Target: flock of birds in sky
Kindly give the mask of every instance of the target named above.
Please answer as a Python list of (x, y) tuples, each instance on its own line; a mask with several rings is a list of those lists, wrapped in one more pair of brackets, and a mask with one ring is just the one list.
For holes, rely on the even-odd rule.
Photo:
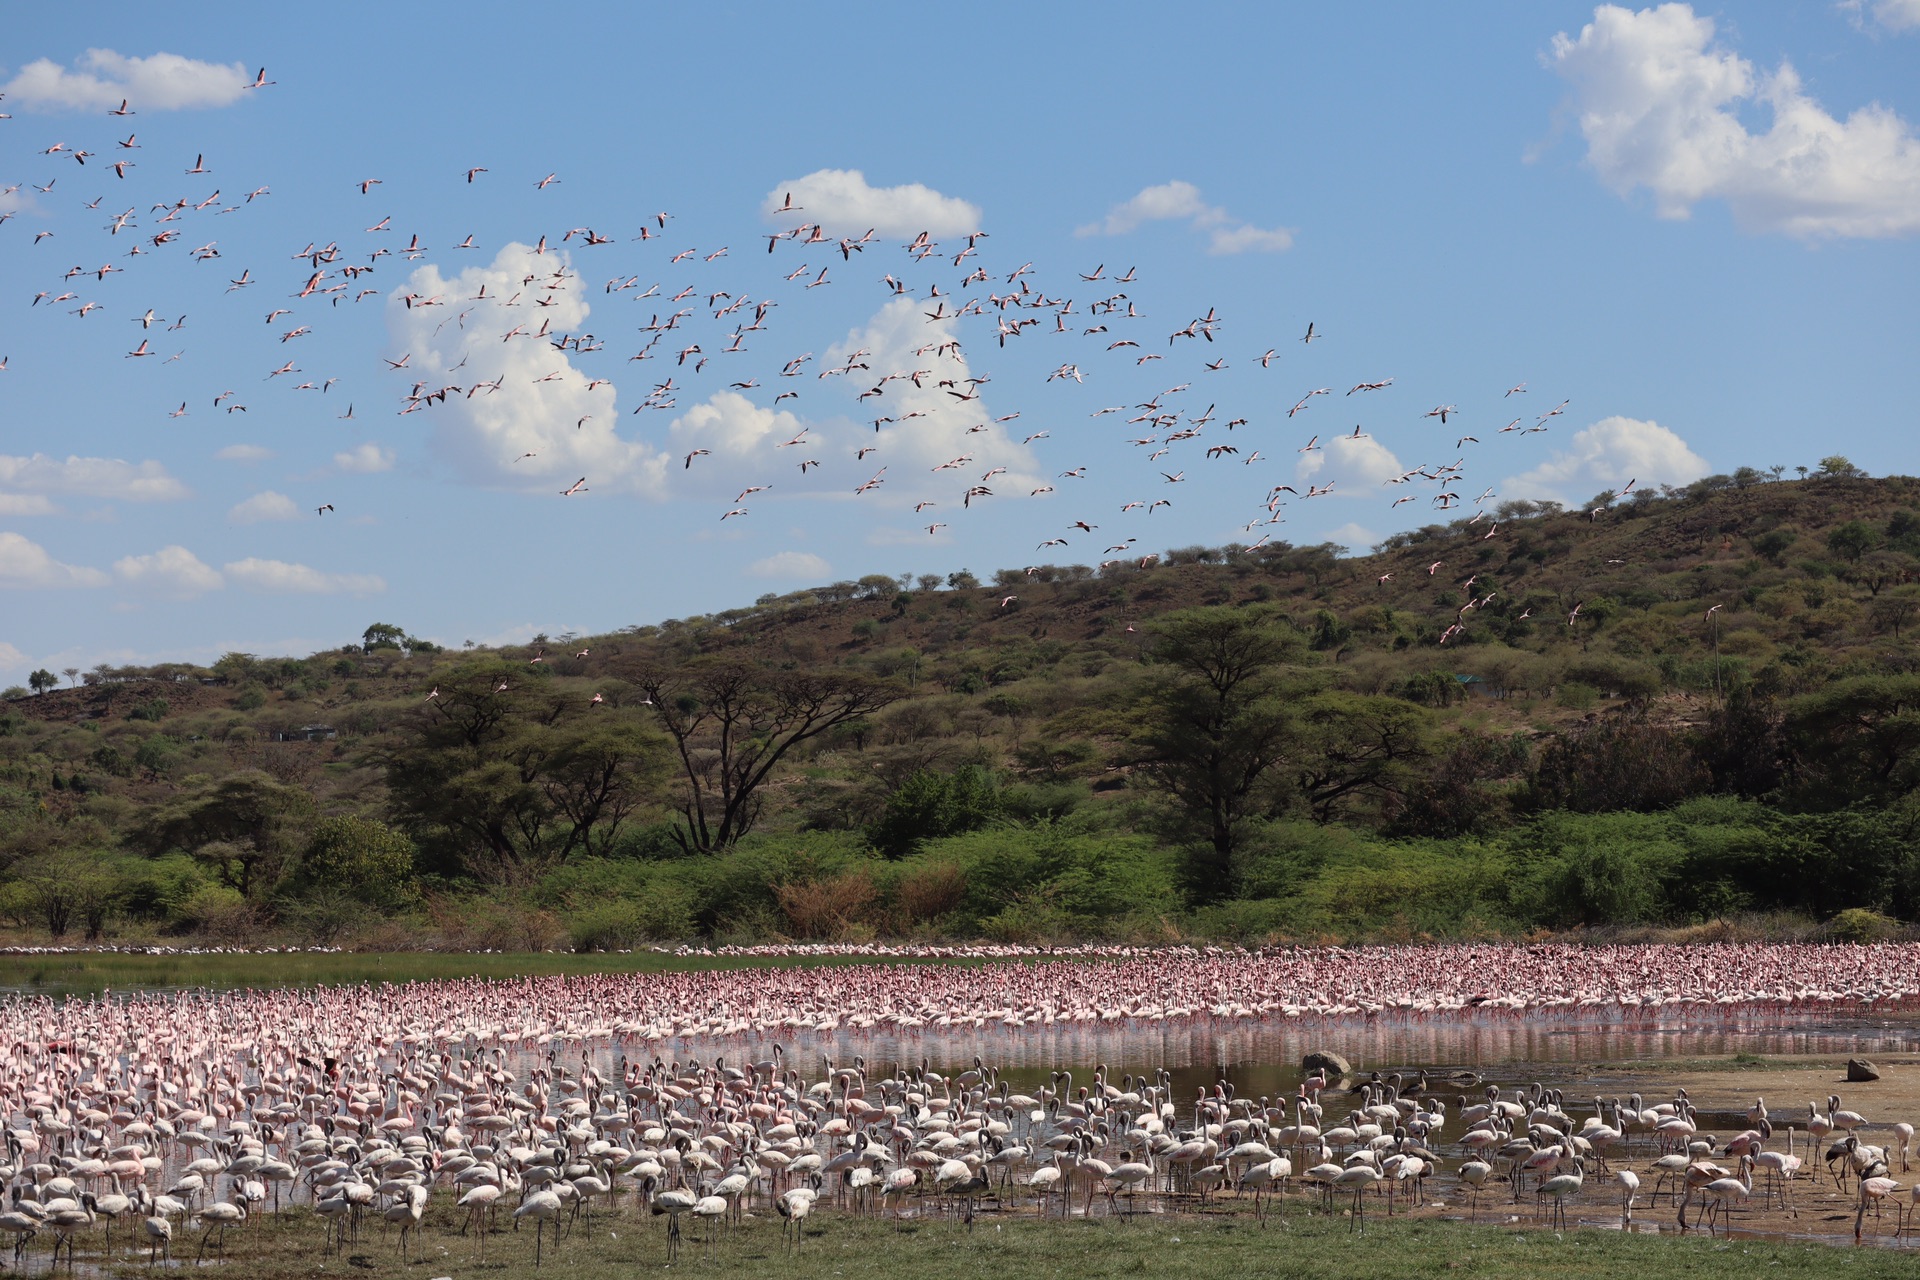
[(1731, 1231), (1734, 1213), (1799, 1213), (1796, 1192), (1853, 1209), (1856, 1236), (1888, 1206), (1909, 1226), (1901, 1191), (1913, 1130), (1828, 1101), (1770, 1111), (1760, 1098), (1725, 1132), (1680, 1089), (1665, 1103), (1613, 1095), (1576, 1102), (1554, 1088), (1500, 1089), (1467, 1072), (1415, 1071), (1341, 1079), (1310, 1067), (1292, 1095), (1243, 1096), (1229, 1078), (1180, 1093), (1164, 1068), (1113, 1078), (1103, 1066), (1077, 1087), (1072, 1066), (1027, 1089), (981, 1061), (946, 1075), (933, 1062), (961, 1060), (958, 1037), (1040, 1038), (1122, 1027), (1156, 1037), (1169, 1024), (1296, 1022), (1336, 1036), (1342, 1027), (1458, 1027), (1466, 1023), (1654, 1030), (1912, 1009), (1916, 946), (1478, 946), (1128, 950), (1022, 963), (843, 966), (455, 981), (72, 999), (0, 998), (0, 1122), (5, 1122), (0, 1227), (21, 1254), (44, 1234), (72, 1268), (80, 1244), (110, 1260), (116, 1221), (155, 1262), (188, 1219), (200, 1233), (196, 1262), (257, 1216), (303, 1200), (332, 1251), (372, 1220), (396, 1228), (403, 1264), (437, 1195), (443, 1244), (474, 1231), (481, 1264), (500, 1215), (533, 1227), (536, 1266), (576, 1221), (628, 1235), (621, 1204), (668, 1221), (667, 1256), (679, 1251), (681, 1217), (705, 1222), (707, 1246), (746, 1215), (778, 1216), (793, 1248), (831, 1212), (971, 1220), (983, 1200), (1041, 1216), (1175, 1210), (1228, 1193), (1263, 1219), (1300, 1185), (1359, 1229), (1372, 1204), (1433, 1211), (1532, 1198), (1539, 1216), (1561, 1226), (1583, 1192), (1631, 1221), (1645, 1176), (1678, 1207), (1679, 1225)]
[[(1252, 467), (1243, 533), (1264, 546), (1291, 503), (1328, 497), (1392, 453), (1344, 456), (1373, 435), (1356, 417), (1399, 418), (1434, 460), (1385, 476), (1383, 486), (1422, 486), (1398, 498), (1499, 533), (1493, 489), (1469, 480), (1471, 452), (1497, 439), (1546, 433), (1569, 401), (1500, 421), (1485, 405), (1375, 408), (1398, 384), (1377, 373), (1329, 386), (1322, 331), (1311, 321), (1269, 344), (1214, 309), (1168, 315), (1141, 309), (1137, 272), (1098, 265), (1057, 278), (999, 252), (984, 230), (937, 240), (925, 231), (901, 243), (832, 229), (791, 193), (768, 210), (772, 230), (749, 242), (712, 240), (663, 211), (617, 233), (582, 225), (535, 232), (515, 288), (424, 294), (396, 276), (431, 252), (450, 257), (483, 249), (474, 237), (431, 247), (378, 210), (383, 177), (354, 180), (370, 216), (348, 232), (263, 254), (232, 223), (273, 192), (237, 183), (210, 154), (189, 162), (150, 154), (138, 131), (137, 104), (122, 102), (107, 133), (87, 128), (35, 148), (46, 172), (30, 188), (36, 201), (73, 197), (101, 221), (81, 234), (39, 229), (9, 249), (38, 255), (43, 282), (28, 306), (51, 323), (132, 325), (122, 362), (170, 364), (190, 351), (188, 301), (141, 297), (143, 256), (183, 253), (204, 267), (217, 306), (256, 308), (270, 355), (169, 408), (168, 415), (287, 413), (282, 395), (328, 396), (344, 421), (368, 414), (367, 372), (390, 374), (399, 393), (389, 409), (404, 421), (502, 393), (508, 373), (485, 370), (488, 347), (521, 344), (550, 351), (553, 369), (526, 381), (600, 388), (638, 373), (649, 389), (627, 411), (626, 431), (641, 437), (692, 399), (731, 391), (771, 410), (812, 410), (822, 382), (851, 387), (854, 407), (831, 421), (873, 427), (857, 444), (811, 420), (743, 457), (720, 457), (704, 442), (673, 454), (675, 468), (735, 467), (738, 490), (719, 521), (750, 518), (755, 498), (829, 478), (855, 496), (911, 488), (917, 526), (934, 536), (1010, 496), (1059, 499), (1122, 451), (1137, 451), (1140, 492), (1111, 511), (1074, 508), (1035, 549), (1097, 548), (1099, 563), (1154, 562), (1132, 520), (1174, 505), (1200, 467)], [(926, 336), (897, 364), (858, 347), (824, 360), (779, 323), (796, 299), (828, 287), (911, 301)], [(434, 338), (453, 325), (464, 353), (452, 367), (427, 366), (430, 351), (393, 350), (376, 370), (310, 368), (301, 347), (343, 310), (384, 298), (386, 314), (431, 312)], [(561, 174), (506, 176), (476, 164), (448, 175), (469, 201), (494, 182), (524, 181), (563, 214)], [(557, 328), (548, 317), (569, 295), (630, 308), (601, 332)], [(1208, 382), (1234, 365), (1257, 367), (1273, 389), (1229, 409)], [(1038, 348), (1046, 354), (1019, 382), (975, 370), (982, 358)], [(900, 463), (926, 464), (925, 451), (900, 448), (916, 432), (958, 441), (952, 454), (905, 478)], [(505, 477), (545, 465), (537, 446), (498, 461)], [(594, 474), (566, 475), (554, 493), (573, 500), (596, 491)], [(989, 386), (997, 400), (1043, 394), (1043, 409), (990, 412)], [(753, 257), (765, 280), (747, 288), (722, 267)], [(1524, 381), (1485, 397), (1502, 408), (1525, 402)], [(1032, 450), (1044, 442), (1064, 457), (1048, 468)], [(349, 499), (332, 494), (314, 513), (333, 516)], [(1258, 469), (1303, 461), (1278, 482)]]

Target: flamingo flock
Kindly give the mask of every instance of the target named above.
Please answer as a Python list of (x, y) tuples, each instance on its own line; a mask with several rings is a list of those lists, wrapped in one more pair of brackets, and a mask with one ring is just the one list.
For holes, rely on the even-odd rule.
[[(1919, 1196), (1895, 1179), (1908, 1171), (1911, 1124), (1878, 1125), (1833, 1094), (1801, 1118), (1755, 1099), (1735, 1133), (1714, 1136), (1683, 1088), (1666, 1101), (1597, 1096), (1583, 1104), (1539, 1084), (1507, 1091), (1464, 1074), (1398, 1073), (1337, 1081), (1318, 1069), (1289, 1097), (1242, 1097), (1229, 1080), (1180, 1096), (1165, 1069), (1112, 1079), (1104, 1066), (1078, 1087), (1069, 1069), (1028, 1093), (983, 1061), (948, 1074), (921, 1063), (825, 1062), (815, 1075), (779, 1042), (760, 1060), (723, 1049), (744, 1026), (805, 1036), (824, 1012), (953, 1026), (972, 1019), (1286, 1016), (1287, 1006), (1247, 1007), (1241, 970), (1274, 985), (1436, 956), (1365, 950), (1163, 960), (1162, 991), (1197, 1003), (1173, 1007), (1132, 996), (1153, 970), (1139, 960), (954, 968), (902, 967), (480, 982), (65, 1002), (10, 997), (0, 1008), (9, 1048), (0, 1101), (6, 1124), (0, 1233), (12, 1235), (15, 1263), (44, 1235), (55, 1263), (84, 1245), (106, 1262), (120, 1254), (170, 1259), (176, 1227), (196, 1233), (195, 1262), (219, 1256), (252, 1219), (304, 1202), (328, 1254), (380, 1222), (404, 1266), (437, 1196), (481, 1260), (501, 1226), (532, 1225), (536, 1269), (574, 1232), (614, 1231), (626, 1211), (666, 1219), (665, 1254), (678, 1256), (687, 1218), (709, 1258), (748, 1215), (780, 1217), (784, 1247), (797, 1250), (833, 1216), (947, 1218), (964, 1231), (982, 1209), (1044, 1218), (1165, 1212), (1217, 1202), (1247, 1205), (1257, 1222), (1317, 1203), (1363, 1232), (1368, 1213), (1481, 1211), (1489, 1195), (1564, 1229), (1571, 1204), (1617, 1188), (1621, 1220), (1630, 1222), (1645, 1175), (1654, 1179), (1648, 1209), (1666, 1195), (1679, 1228), (1726, 1232), (1753, 1204), (1798, 1216), (1796, 1190), (1855, 1203), (1855, 1238), (1893, 1209), (1895, 1238), (1910, 1230)], [(1914, 997), (1889, 975), (1913, 970), (1914, 948), (1719, 948), (1683, 963), (1687, 949), (1638, 947), (1607, 954), (1575, 985), (1528, 988), (1581, 954), (1568, 948), (1456, 949), (1507, 966), (1523, 1003), (1394, 1001), (1376, 986), (1358, 1009), (1474, 1018), (1602, 996), (1601, 975), (1659, 977), (1663, 985), (1631, 993), (1642, 1005), (1884, 1007)], [(1832, 988), (1787, 981), (1772, 951), (1824, 953), (1828, 980), (1870, 975)], [(674, 1060), (658, 1052), (666, 1038), (701, 1037), (712, 1056)], [(1798, 956), (1818, 977), (1819, 955)]]
[[(1598, 1099), (1578, 1124), (1551, 1090), (1445, 1103), (1441, 1081), (1392, 1077), (1361, 1082), (1343, 1115), (1324, 1072), (1307, 1078), (1295, 1099), (1236, 1098), (1230, 1085), (1176, 1099), (1167, 1072), (1074, 1088), (1069, 1072), (1036, 1094), (1016, 1093), (985, 1064), (947, 1078), (923, 1063), (879, 1073), (860, 1060), (810, 1079), (782, 1046), (760, 1063), (728, 1058), (730, 1045), (816, 1043), (844, 1028), (884, 1028), (927, 1044), (961, 1029), (1317, 1018), (1330, 1027), (1382, 1019), (1624, 1021), (1778, 1013), (1896, 1012), (1920, 1004), (1920, 946), (1503, 946), (1135, 950), (1094, 958), (593, 976), (71, 999), (11, 996), (1, 1001), (7, 1204), (0, 1225), (21, 1250), (44, 1234), (57, 1254), (124, 1217), (155, 1258), (171, 1249), (175, 1221), (193, 1223), (197, 1256), (222, 1253), (230, 1232), (303, 1196), (335, 1245), (377, 1214), (407, 1251), (435, 1194), (451, 1194), (482, 1249), (499, 1212), (534, 1221), (536, 1262), (581, 1218), (628, 1195), (668, 1222), (674, 1250), (684, 1214), (714, 1235), (752, 1203), (772, 1204), (797, 1248), (823, 1185), (856, 1213), (945, 1205), (966, 1223), (984, 1200), (1005, 1208), (1024, 1193), (1041, 1214), (1229, 1192), (1250, 1197), (1261, 1219), (1299, 1181), (1363, 1223), (1370, 1196), (1417, 1206), (1453, 1143), (1458, 1191), (1474, 1215), (1487, 1188), (1505, 1182), (1553, 1219), (1640, 1139), (1661, 1152), (1645, 1174), (1712, 1231), (1761, 1187), (1791, 1209), (1791, 1182), (1821, 1167), (1858, 1199), (1857, 1228), (1891, 1201), (1904, 1231), (1910, 1205), (1892, 1198), (1907, 1164), (1911, 1125), (1892, 1126), (1890, 1145), (1869, 1142), (1874, 1123), (1833, 1096), (1802, 1119), (1756, 1106), (1718, 1150), (1684, 1091), (1667, 1103)], [(1631, 1215), (1640, 1175), (1621, 1167), (1622, 1213)], [(677, 1046), (713, 1054), (684, 1064), (662, 1055)]]
[[(855, 235), (833, 209), (809, 209), (793, 192), (767, 207), (766, 254), (730, 257), (723, 230), (684, 226), (665, 211), (615, 232), (564, 206), (565, 180), (552, 172), (524, 182), (552, 204), (547, 226), (527, 226), (500, 290), (403, 264), (482, 249), (473, 235), (432, 247), (386, 214), (296, 244), (266, 245), (250, 229), (271, 189), (237, 182), (204, 150), (188, 166), (163, 160), (160, 141), (104, 134), (89, 147), (60, 141), (38, 148), (37, 211), (52, 212), (73, 180), (96, 180), (90, 225), (53, 232), (0, 231), (45, 272), (26, 310), (37, 324), (101, 326), (98, 315), (139, 324), (138, 345), (106, 344), (122, 377), (140, 379), (187, 354), (169, 339), (199, 306), (257, 307), (262, 355), (256, 372), (227, 371), (184, 400), (170, 382), (163, 402), (170, 419), (195, 412), (297, 415), (303, 392), (325, 397), (336, 383), (358, 404), (376, 395), (362, 375), (394, 383), (394, 414), (515, 416), (514, 428), (499, 437), (501, 473), (583, 502), (621, 486), (571, 464), (642, 448), (647, 425), (744, 397), (756, 412), (791, 415), (756, 448), (720, 456), (718, 438), (662, 455), (683, 478), (728, 466), (723, 521), (752, 519), (747, 495), (817, 486), (912, 505), (932, 537), (1010, 501), (1071, 503), (1035, 549), (1066, 546), (1102, 528), (1104, 566), (1157, 561), (1134, 546), (1188, 475), (1223, 467), (1247, 493), (1240, 532), (1266, 542), (1292, 502), (1332, 496), (1336, 485), (1427, 486), (1431, 507), (1500, 534), (1493, 489), (1467, 499), (1469, 424), (1484, 419), (1487, 440), (1543, 434), (1570, 401), (1496, 429), (1490, 424), (1526, 382), (1422, 411), (1411, 389), (1337, 353), (1313, 321), (1233, 320), (1213, 306), (1149, 312), (1136, 271), (1046, 270), (978, 230), (938, 241), (927, 230), (889, 246), (871, 229)], [(867, 338), (835, 346), (779, 322), (817, 288), (874, 289), (877, 306), (924, 341)], [(366, 369), (308, 370), (313, 334), (362, 324), (368, 298), (387, 302), (386, 324), (409, 344)], [(153, 298), (148, 262), (183, 254), (208, 281), (209, 297)], [(1068, 497), (1078, 481), (1103, 470), (1139, 487), (1113, 511)], [(1296, 450), (1278, 434), (1333, 408), (1363, 406), (1377, 429), (1331, 423)], [(448, 167), (445, 195), (466, 207), (501, 176), (482, 164)], [(598, 452), (573, 446), (597, 414), (579, 412), (590, 396), (604, 424), (639, 417)], [(972, 361), (1044, 344), (1037, 368), (994, 377)], [(1429, 460), (1408, 468), (1370, 439), (1396, 422)], [(432, 178), (342, 178), (369, 202)], [(651, 388), (617, 411), (608, 392), (616, 370)], [(1461, 635), (1492, 596), (1457, 611), (1445, 639)], [(308, 503), (324, 515), (353, 509), (349, 493)], [(1043, 401), (995, 414), (984, 402), (992, 395)], [(1209, 382), (1236, 363), (1265, 384)], [(1288, 407), (1279, 377), (1318, 383)], [(1277, 479), (1258, 469), (1292, 455), (1297, 469)], [(1301, 335), (1281, 356), (1275, 328)], [(121, 131), (136, 101), (101, 126)], [(609, 312), (586, 328), (587, 298)], [(406, 317), (438, 317), (430, 336)], [(1072, 400), (1090, 395), (1115, 402), (1096, 409)], [(87, 168), (87, 157), (111, 154), (118, 163)], [(923, 452), (954, 453), (928, 469)], [(1144, 452), (1143, 469), (1114, 465)]]

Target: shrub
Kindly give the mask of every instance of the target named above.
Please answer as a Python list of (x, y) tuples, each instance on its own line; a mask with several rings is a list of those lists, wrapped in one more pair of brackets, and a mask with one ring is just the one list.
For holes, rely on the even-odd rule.
[(860, 922), (880, 894), (871, 873), (862, 867), (818, 880), (780, 884), (773, 888), (776, 898), (795, 935), (803, 939), (823, 941), (846, 940), (856, 922)]
[(966, 897), (967, 875), (964, 868), (953, 862), (940, 861), (923, 863), (908, 870), (894, 885), (893, 898), (896, 909), (905, 924), (912, 925), (932, 922), (955, 911)]
[(414, 870), (415, 848), (411, 839), (380, 822), (354, 817), (326, 818), (317, 824), (288, 886), (297, 892), (339, 891), (371, 906), (392, 910), (412, 901), (415, 895)]
[(1003, 800), (991, 774), (978, 766), (968, 765), (945, 775), (928, 770), (919, 770), (889, 796), (883, 813), (869, 835), (875, 847), (890, 856), (899, 857), (916, 850), (924, 841), (965, 833), (983, 827), (1000, 815)]
[(1885, 940), (1895, 936), (1903, 930), (1900, 923), (1877, 912), (1863, 908), (1851, 908), (1840, 911), (1828, 923), (1824, 932), (1831, 941), (1842, 943), (1869, 943)]
[(569, 918), (566, 930), (573, 950), (581, 952), (630, 949), (643, 943), (688, 937), (692, 932), (691, 921), (684, 898), (674, 894), (663, 894), (641, 899), (627, 899), (598, 905)]
[(183, 922), (194, 931), (219, 941), (233, 943), (256, 941), (259, 922), (253, 905), (238, 891), (223, 885), (205, 884), (179, 906)]
[(1599, 691), (1591, 685), (1578, 682), (1567, 682), (1560, 685), (1556, 692), (1556, 701), (1558, 705), (1569, 710), (1584, 711), (1589, 710), (1597, 704), (1599, 697)]

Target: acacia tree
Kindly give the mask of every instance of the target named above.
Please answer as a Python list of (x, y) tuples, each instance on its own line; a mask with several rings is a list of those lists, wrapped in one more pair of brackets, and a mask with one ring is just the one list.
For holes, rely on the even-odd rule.
[(132, 831), (132, 843), (153, 855), (179, 848), (210, 864), (225, 883), (246, 897), (269, 886), (306, 832), (317, 811), (312, 797), (299, 787), (282, 784), (261, 771), (247, 769), (207, 783), (160, 807)]
[(437, 696), (417, 707), (410, 724), (369, 758), (386, 773), (395, 818), (440, 868), (502, 882), (521, 881), (577, 854), (605, 855), (628, 817), (650, 798), (664, 770), (663, 744), (634, 709), (592, 701), (592, 689), (582, 682), (529, 675), (526, 666), (487, 659), (435, 674)]
[(752, 829), (761, 809), (761, 789), (781, 760), (796, 746), (848, 722), (881, 710), (900, 696), (893, 685), (860, 677), (816, 672), (770, 670), (741, 660), (695, 662), (677, 670), (645, 669), (631, 678), (634, 686), (645, 693), (656, 720), (672, 742), (681, 767), (681, 822), (673, 834), (688, 852), (712, 852), (729, 847)]
[(1331, 691), (1316, 696), (1306, 704), (1302, 718), (1307, 740), (1297, 768), (1296, 786), (1318, 822), (1330, 822), (1360, 804), (1370, 804), (1389, 818), (1399, 810), (1409, 789), (1418, 783), (1419, 770), (1432, 754), (1428, 738), (1430, 714), (1400, 699)]
[(1147, 724), (1137, 738), (1139, 766), (1177, 805), (1181, 824), (1193, 832), (1205, 849), (1188, 868), (1193, 885), (1203, 897), (1229, 893), (1233, 857), (1242, 824), (1262, 803), (1276, 768), (1286, 761), (1299, 742), (1300, 731), (1289, 695), (1304, 691), (1305, 681), (1288, 666), (1302, 655), (1304, 638), (1267, 608), (1218, 606), (1177, 611), (1151, 625), (1150, 670), (1142, 697)]

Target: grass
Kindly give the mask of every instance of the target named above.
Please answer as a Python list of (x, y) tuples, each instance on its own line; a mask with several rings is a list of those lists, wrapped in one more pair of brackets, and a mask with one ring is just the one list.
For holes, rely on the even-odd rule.
[(623, 953), (473, 952), (317, 953), (153, 955), (79, 951), (55, 955), (0, 956), (0, 988), (57, 996), (97, 994), (105, 990), (274, 988), (468, 978), (700, 971), (723, 969), (816, 967), (864, 963), (976, 963), (965, 959), (837, 956), (684, 956), (649, 952)]
[[(1294, 1203), (1285, 1221), (1260, 1228), (1248, 1213), (1228, 1211), (1117, 1221), (1107, 1218), (1042, 1221), (982, 1214), (971, 1232), (953, 1221), (915, 1221), (897, 1230), (886, 1222), (835, 1215), (811, 1220), (798, 1256), (783, 1252), (779, 1218), (755, 1215), (736, 1234), (723, 1233), (710, 1261), (704, 1243), (706, 1224), (688, 1224), (677, 1270), (747, 1280), (800, 1280), (805, 1277), (941, 1280), (1130, 1276), (1206, 1278), (1249, 1275), (1340, 1280), (1376, 1280), (1380, 1277), (1603, 1277), (1678, 1273), (1692, 1280), (1751, 1280), (1756, 1268), (1778, 1268), (1783, 1276), (1831, 1271), (1842, 1265), (1856, 1280), (1913, 1275), (1913, 1257), (1902, 1249), (1838, 1249), (1830, 1244), (1735, 1237), (1731, 1241), (1576, 1229), (1562, 1234), (1433, 1220), (1368, 1219), (1363, 1235), (1352, 1234), (1344, 1217), (1308, 1216)], [(409, 1242), (410, 1264), (401, 1266), (396, 1236), (369, 1225), (337, 1255), (322, 1252), (319, 1229), (304, 1208), (257, 1220), (230, 1234), (225, 1271), (254, 1280), (305, 1280), (324, 1276), (417, 1277), (533, 1276), (531, 1231), (495, 1230), (482, 1266), (474, 1237), (460, 1238), (455, 1212), (442, 1197)], [(630, 1209), (613, 1218), (597, 1213), (592, 1235), (577, 1226), (536, 1273), (552, 1280), (613, 1280), (667, 1268), (663, 1223), (638, 1219)], [(175, 1263), (191, 1268), (200, 1233), (181, 1228), (175, 1240)], [(145, 1250), (113, 1265), (127, 1277), (146, 1274)], [(97, 1237), (81, 1244), (92, 1265), (100, 1262)]]

